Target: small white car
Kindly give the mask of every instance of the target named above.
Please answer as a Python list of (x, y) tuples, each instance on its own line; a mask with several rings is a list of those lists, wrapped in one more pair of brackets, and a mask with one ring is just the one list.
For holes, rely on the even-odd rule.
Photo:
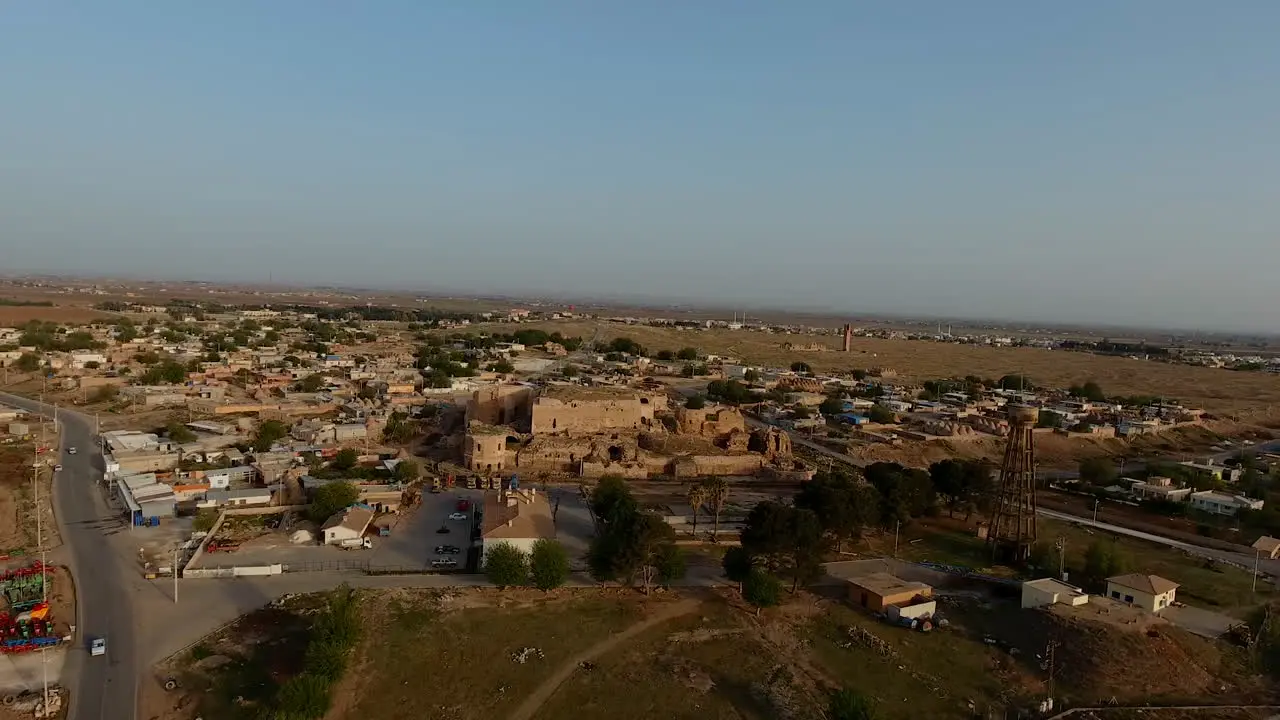
[(92, 656), (100, 656), (105, 655), (106, 649), (106, 642), (104, 638), (96, 638), (92, 640), (90, 651)]
[(77, 448), (73, 446), (68, 448), (68, 454), (73, 455), (77, 454)]
[(467, 514), (460, 512), (455, 512), (449, 515), (449, 519), (455, 521), (463, 521), (467, 519)]
[(63, 470), (63, 465), (61, 464), (56, 464), (52, 467), (55, 472), (59, 472)]
[(431, 561), (431, 566), (435, 568), (454, 568), (458, 566), (458, 562), (453, 559), (436, 559)]

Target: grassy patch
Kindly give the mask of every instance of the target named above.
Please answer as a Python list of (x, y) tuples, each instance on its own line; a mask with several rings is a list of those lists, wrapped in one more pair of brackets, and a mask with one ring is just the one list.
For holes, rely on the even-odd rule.
[(770, 718), (775, 716), (758, 689), (779, 660), (728, 608), (704, 606), (701, 612), (652, 629), (597, 660), (594, 669), (581, 669), (559, 689), (535, 716), (535, 720), (553, 720), (570, 717), (608, 718), (612, 720), (644, 720), (651, 718), (702, 720), (735, 720), (739, 718)]
[[(612, 597), (601, 593), (573, 596), (567, 593), (551, 601), (539, 593), (530, 593), (531, 602), (503, 607), (477, 606), (455, 609), (436, 594), (401, 595), (368, 612), (377, 616), (368, 623), (358, 690), (345, 717), (447, 717), (458, 720), (503, 717), (568, 659), (637, 621), (640, 614), (640, 598), (632, 596)], [(542, 657), (531, 657), (523, 664), (515, 662), (511, 655), (529, 647), (540, 649)]]
[[(833, 605), (811, 624), (810, 633), (814, 657), (840, 684), (875, 700), (883, 720), (913, 720), (917, 718), (966, 718), (974, 716), (969, 703), (979, 710), (1004, 707), (1014, 698), (1021, 695), (1020, 672), (1004, 654), (959, 633), (941, 630), (926, 634), (886, 625), (857, 610), (841, 605)], [(847, 631), (848, 627), (858, 627), (884, 640), (893, 651), (893, 656), (885, 656), (867, 644), (852, 641)]]

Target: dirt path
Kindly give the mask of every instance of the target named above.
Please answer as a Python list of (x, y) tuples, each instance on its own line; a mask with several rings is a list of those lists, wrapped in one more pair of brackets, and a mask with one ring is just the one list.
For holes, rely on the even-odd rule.
[(654, 615), (631, 626), (622, 632), (602, 641), (567, 661), (549, 678), (533, 691), (517, 709), (511, 713), (508, 720), (530, 720), (545, 702), (552, 696), (559, 686), (571, 677), (581, 663), (593, 660), (609, 652), (625, 642), (650, 629), (678, 617), (692, 612), (700, 606), (700, 600), (686, 599), (673, 604)]

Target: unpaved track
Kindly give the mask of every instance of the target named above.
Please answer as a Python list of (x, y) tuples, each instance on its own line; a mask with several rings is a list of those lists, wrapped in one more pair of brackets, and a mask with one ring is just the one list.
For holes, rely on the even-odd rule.
[(561, 684), (570, 678), (582, 663), (594, 660), (616, 648), (623, 643), (652, 628), (694, 611), (701, 605), (700, 600), (686, 599), (665, 608), (656, 614), (631, 626), (622, 632), (608, 638), (568, 660), (549, 678), (533, 691), (517, 709), (511, 713), (508, 720), (530, 720), (546, 701), (551, 697)]

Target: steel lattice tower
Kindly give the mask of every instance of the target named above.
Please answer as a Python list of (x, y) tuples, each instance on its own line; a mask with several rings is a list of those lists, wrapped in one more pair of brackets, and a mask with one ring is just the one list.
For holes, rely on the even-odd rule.
[(994, 558), (1019, 563), (1026, 561), (1037, 538), (1035, 483), (1035, 469), (1032, 431), (1038, 420), (1039, 409), (1024, 405), (1011, 405), (1008, 412), (1010, 428), (992, 515), (988, 528), (987, 541)]

